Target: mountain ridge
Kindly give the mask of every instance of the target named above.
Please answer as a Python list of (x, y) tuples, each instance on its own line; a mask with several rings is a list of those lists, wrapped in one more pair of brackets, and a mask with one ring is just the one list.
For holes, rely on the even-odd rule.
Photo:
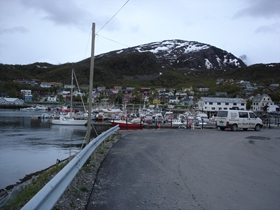
[(239, 68), (246, 67), (246, 65), (241, 59), (226, 51), (211, 45), (195, 41), (188, 41), (177, 39), (173, 40), (165, 40), (158, 42), (153, 42), (123, 49), (109, 52), (110, 53), (105, 53), (96, 57), (110, 56), (115, 53), (115, 54), (119, 54), (137, 52), (142, 53), (146, 52), (150, 52), (155, 55), (159, 63), (160, 63), (165, 67), (168, 65), (175, 69), (183, 69), (187, 70), (196, 69), (220, 69)]
[[(214, 80), (219, 77), (228, 77), (236, 79), (250, 80), (251, 76), (257, 81), (274, 81), (280, 83), (279, 78), (279, 64), (260, 64), (252, 66), (247, 66), (241, 59), (226, 51), (210, 45), (194, 41), (187, 41), (176, 39), (174, 40), (167, 40), (145, 44), (119, 50), (113, 51), (95, 56), (94, 71), (94, 86), (112, 86), (116, 85), (129, 86), (164, 86), (168, 87), (198, 83), (202, 83), (210, 79)], [(17, 78), (36, 79), (41, 81), (52, 82), (70, 83), (70, 79), (71, 69), (74, 68), (80, 84), (88, 84), (90, 62), (90, 58), (76, 62), (56, 65), (38, 62), (27, 65), (10, 65), (0, 64), (1, 81), (12, 81)]]

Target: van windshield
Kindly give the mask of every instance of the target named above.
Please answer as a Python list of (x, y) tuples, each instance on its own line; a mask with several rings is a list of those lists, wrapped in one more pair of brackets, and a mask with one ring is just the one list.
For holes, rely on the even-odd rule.
[(217, 116), (218, 117), (227, 117), (228, 111), (218, 111)]

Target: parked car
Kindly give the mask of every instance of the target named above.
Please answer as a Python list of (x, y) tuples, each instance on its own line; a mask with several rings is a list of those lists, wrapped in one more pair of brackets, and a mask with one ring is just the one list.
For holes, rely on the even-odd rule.
[(205, 120), (200, 119), (196, 119), (195, 122), (195, 126), (202, 126), (203, 123), (203, 126), (208, 124), (206, 123), (208, 122), (203, 121)]
[(216, 118), (216, 123), (217, 127), (221, 130), (226, 130), (224, 129), (229, 128), (233, 131), (240, 129), (246, 130), (251, 129), (258, 131), (263, 127), (263, 123), (261, 119), (253, 112), (252, 111), (240, 110), (229, 110), (225, 111), (218, 111)]

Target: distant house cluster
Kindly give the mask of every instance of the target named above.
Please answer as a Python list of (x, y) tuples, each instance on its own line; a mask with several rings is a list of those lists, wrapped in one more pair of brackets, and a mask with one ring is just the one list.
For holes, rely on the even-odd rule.
[[(227, 92), (216, 92), (209, 96), (210, 88), (202, 84), (199, 84), (194, 88), (190, 86), (183, 87), (179, 90), (172, 88), (155, 88), (143, 87), (138, 91), (136, 92), (134, 87), (128, 87), (124, 88), (121, 86), (115, 86), (109, 89), (104, 86), (97, 86), (92, 92), (92, 96), (93, 102), (102, 103), (108, 103), (114, 100), (121, 95), (122, 99), (122, 103), (135, 103), (135, 99), (136, 97), (142, 101), (149, 102), (151, 104), (167, 104), (189, 106), (197, 106), (199, 110), (207, 112), (216, 112), (220, 110), (225, 110), (236, 109), (243, 110), (250, 109), (257, 112), (260, 111), (269, 110), (269, 107), (276, 106), (269, 95), (270, 94), (260, 94), (253, 96), (254, 91), (260, 88), (266, 88), (266, 92), (273, 92), (279, 89), (279, 84), (271, 84), (265, 87), (261, 84), (252, 83), (244, 80), (235, 81), (232, 79), (228, 79), (218, 78), (216, 81), (216, 85), (238, 85), (244, 98), (237, 97), (233, 98), (229, 97)], [(33, 86), (37, 85), (43, 88), (59, 87), (59, 91), (50, 95), (45, 96), (45, 100), (49, 102), (56, 102), (63, 98), (69, 102), (71, 97), (84, 97), (88, 89), (88, 85), (82, 85), (79, 91), (75, 85), (67, 84), (62, 85), (61, 83), (53, 82), (41, 82), (37, 80), (31, 80), (17, 79), (16, 82), (29, 84)], [(23, 97), (23, 101), (15, 101), (11, 102), (7, 94), (1, 92), (1, 103), (13, 103), (32, 102), (33, 100), (32, 96), (34, 93), (30, 90), (20, 90)], [(247, 106), (247, 101), (249, 98), (252, 102), (251, 108)], [(202, 95), (203, 97), (198, 98), (194, 95)], [(37, 93), (41, 96), (41, 92)]]
[[(165, 88), (155, 88), (157, 89), (153, 90), (150, 88), (146, 87), (142, 87), (137, 94), (140, 95), (140, 99), (143, 101), (148, 101), (151, 97), (153, 98), (151, 102), (153, 104), (164, 104), (168, 103), (173, 104), (187, 105), (192, 106), (193, 104), (193, 91), (191, 90), (187, 93), (186, 89), (176, 92), (176, 89), (171, 89), (170, 88), (168, 92)], [(100, 102), (98, 98), (102, 95), (106, 97), (110, 100), (111, 99), (115, 99), (117, 95), (119, 92), (123, 94), (122, 102), (125, 103), (134, 103), (135, 98), (135, 94), (134, 89), (136, 88), (131, 87), (123, 88), (120, 86), (116, 86), (110, 89), (106, 89), (105, 87), (98, 87), (94, 90), (93, 91), (93, 98), (94, 102)]]

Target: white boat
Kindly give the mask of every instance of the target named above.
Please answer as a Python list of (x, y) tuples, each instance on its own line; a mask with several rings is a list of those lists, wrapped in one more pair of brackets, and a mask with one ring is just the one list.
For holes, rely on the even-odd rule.
[[(78, 119), (74, 118), (73, 113), (72, 104), (73, 92), (73, 88), (71, 88), (71, 97), (70, 106), (70, 110), (67, 115), (60, 115), (57, 120), (56, 118), (51, 119), (51, 124), (56, 125), (68, 125), (73, 126), (73, 125), (77, 126), (78, 125), (85, 126), (85, 125), (87, 122), (87, 120), (83, 119)], [(71, 83), (71, 87), (73, 87), (73, 76), (74, 72), (72, 68), (72, 72), (71, 77), (72, 78)]]
[(170, 122), (174, 120), (174, 113), (171, 111), (167, 111), (166, 113), (165, 111), (164, 118), (166, 122)]
[(200, 120), (200, 119), (204, 121), (204, 122), (208, 122), (209, 120), (208, 116), (206, 115), (208, 114), (203, 113), (199, 113), (197, 114), (196, 115), (196, 119)]
[(173, 120), (169, 123), (173, 123), (171, 124), (177, 126), (183, 125), (186, 125), (186, 123), (185, 123), (180, 119), (175, 119)]
[(82, 126), (85, 126), (87, 122), (87, 120), (77, 119), (76, 119), (72, 117), (62, 116), (60, 116), (59, 119), (53, 119), (51, 120), (51, 124), (56, 125), (67, 125), (80, 126), (78, 125)]

